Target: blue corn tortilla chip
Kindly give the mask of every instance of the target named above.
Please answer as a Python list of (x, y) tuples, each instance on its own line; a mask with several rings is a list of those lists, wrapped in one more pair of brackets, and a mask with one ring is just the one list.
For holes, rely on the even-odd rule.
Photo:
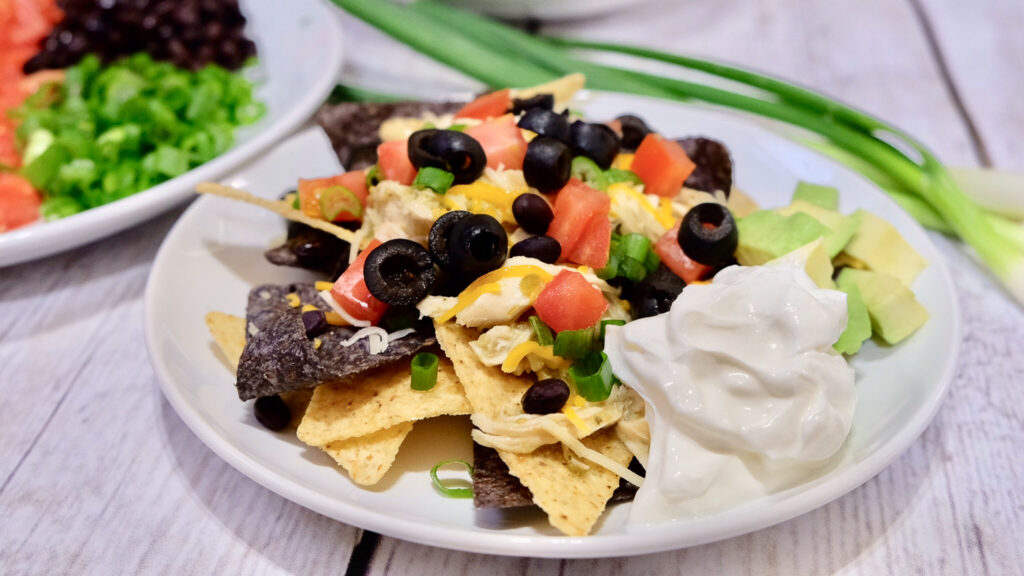
[[(236, 385), (240, 399), (247, 400), (326, 384), (351, 382), (373, 371), (402, 362), (408, 363), (412, 356), (437, 344), (434, 336), (421, 330), (390, 342), (386, 350), (378, 355), (370, 354), (368, 340), (362, 339), (349, 347), (341, 346), (342, 342), (351, 337), (360, 328), (331, 326), (315, 339), (307, 338), (301, 318), (301, 305), (310, 304), (321, 309), (328, 309), (313, 285), (303, 284), (256, 286), (249, 294), (247, 313), (247, 341), (238, 365)], [(293, 306), (293, 293), (297, 296), (300, 306)]]

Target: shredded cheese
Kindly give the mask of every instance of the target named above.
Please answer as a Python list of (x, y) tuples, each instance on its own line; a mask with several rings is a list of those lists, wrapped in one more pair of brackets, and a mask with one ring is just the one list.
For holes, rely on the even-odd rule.
[(520, 344), (511, 349), (508, 355), (500, 367), (502, 371), (508, 373), (514, 372), (523, 358), (540, 347), (539, 343), (531, 340)]
[(349, 325), (337, 312), (331, 311), (327, 311), (325, 314), (325, 318), (328, 324), (335, 326), (345, 326)]
[(611, 167), (615, 169), (626, 170), (630, 170), (633, 161), (635, 157), (635, 154), (629, 153), (619, 153), (613, 160)]
[(289, 306), (293, 308), (297, 308), (301, 305), (301, 301), (299, 296), (295, 293), (288, 293), (285, 297), (288, 302)]
[(388, 339), (388, 334), (383, 328), (371, 326), (361, 328), (361, 329), (354, 334), (349, 338), (341, 342), (341, 346), (346, 347), (352, 346), (365, 337), (368, 343), (369, 352), (372, 356), (383, 352), (387, 349)]
[(562, 408), (562, 412), (572, 424), (578, 428), (583, 434), (589, 434), (591, 430), (584, 420), (580, 417), (574, 408), (567, 404)]
[(484, 294), (491, 294), (500, 293), (501, 287), (498, 282), (493, 282), (476, 287), (472, 289), (468, 288), (459, 295), (457, 303), (450, 309), (435, 319), (436, 322), (441, 323), (447, 322), (453, 318), (460, 312), (468, 307)]
[(319, 293), (322, 300), (345, 322), (350, 325), (363, 327), (370, 326), (371, 322), (364, 320), (358, 320), (350, 315), (337, 303), (329, 290), (324, 290)]
[(333, 283), (325, 281), (317, 281), (314, 285), (317, 291), (331, 290), (333, 287)]
[(319, 349), (322, 345), (322, 340), (318, 338), (314, 338), (313, 343), (313, 348), (315, 349)]
[(413, 328), (404, 328), (388, 334), (387, 338), (388, 342), (395, 341), (415, 332), (416, 330)]
[(542, 419), (538, 421), (539, 426), (572, 450), (578, 456), (604, 468), (618, 475), (638, 487), (642, 486), (643, 478), (603, 454), (587, 447), (579, 440), (549, 420)]
[(663, 203), (661, 209), (657, 209), (646, 196), (627, 183), (621, 182), (609, 185), (608, 190), (614, 199), (616, 194), (624, 194), (637, 202), (642, 209), (652, 215), (659, 224), (666, 228), (671, 228), (674, 224), (671, 212), (671, 203), (668, 204), (669, 209), (666, 214)]
[(319, 309), (315, 306), (311, 304), (306, 304), (302, 306), (301, 311), (302, 312), (304, 312), (315, 311)]

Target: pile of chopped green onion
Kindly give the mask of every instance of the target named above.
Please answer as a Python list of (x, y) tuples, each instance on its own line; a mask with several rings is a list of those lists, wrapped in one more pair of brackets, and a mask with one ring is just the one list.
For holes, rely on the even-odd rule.
[(609, 280), (618, 277), (624, 278), (632, 282), (640, 282), (650, 273), (654, 272), (658, 267), (661, 261), (652, 248), (652, 242), (643, 235), (635, 233), (622, 235), (612, 234), (609, 259), (605, 267), (600, 269), (596, 272), (597, 276), (605, 280)]
[[(987, 213), (969, 199), (932, 151), (902, 131), (871, 116), (812, 91), (764, 75), (703, 60), (627, 45), (538, 37), (500, 23), (429, 0), (420, 0), (405, 6), (374, 0), (331, 0), (338, 6), (413, 48), (494, 88), (538, 85), (569, 73), (582, 72), (590, 88), (684, 101), (700, 101), (767, 117), (813, 133), (817, 145), (883, 186), (923, 225), (959, 236), (981, 257), (1019, 302), (1024, 303), (1024, 231), (1003, 217)], [(576, 56), (579, 50), (621, 54), (696, 70), (757, 89), (760, 97), (706, 85), (597, 63)]]
[(253, 85), (241, 75), (212, 64), (194, 72), (178, 68), (167, 62), (156, 62), (143, 52), (104, 66), (95, 55), (90, 55), (66, 70), (63, 83), (44, 86), (10, 114), (19, 122), (16, 135), (23, 152), (22, 175), (46, 196), (41, 210), (45, 220), (60, 218), (125, 197), (179, 175), (223, 153), (233, 145), (235, 128), (255, 122), (264, 114), (265, 106), (254, 98)]

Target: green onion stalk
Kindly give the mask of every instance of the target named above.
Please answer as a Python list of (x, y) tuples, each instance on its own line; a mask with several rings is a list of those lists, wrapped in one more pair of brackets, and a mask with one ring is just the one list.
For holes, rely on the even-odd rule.
[[(536, 85), (576, 71), (585, 74), (590, 88), (682, 101), (698, 101), (770, 118), (815, 134), (812, 145), (875, 181), (924, 226), (957, 236), (970, 245), (1019, 302), (1024, 303), (1024, 229), (1005, 218), (985, 212), (967, 196), (933, 152), (906, 133), (878, 119), (808, 89), (747, 70), (693, 58), (627, 45), (534, 36), (509, 26), (429, 0), (422, 0), (403, 6), (377, 0), (332, 0), (339, 7), (426, 55), (464, 73), (493, 88)], [(621, 54), (695, 70), (758, 89), (760, 97), (693, 82), (595, 63), (577, 56), (579, 50)]]

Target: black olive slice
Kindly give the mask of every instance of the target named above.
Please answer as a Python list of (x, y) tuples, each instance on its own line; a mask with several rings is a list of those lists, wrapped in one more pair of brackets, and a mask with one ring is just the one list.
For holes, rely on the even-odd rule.
[(652, 131), (641, 118), (631, 115), (622, 115), (617, 118), (620, 125), (621, 133), (621, 144), (622, 148), (628, 151), (633, 151), (637, 149), (645, 137), (652, 132)]
[(501, 266), (507, 258), (508, 248), (508, 237), (504, 229), (496, 219), (488, 215), (474, 214), (459, 221), (453, 225), (448, 244), (448, 250), (453, 273), (461, 275), (465, 279), (474, 279)]
[(572, 151), (567, 145), (560, 141), (543, 136), (537, 136), (528, 145), (523, 166), (524, 177), (528, 185), (543, 193), (553, 193), (565, 186), (571, 175)]
[(567, 119), (563, 116), (550, 110), (536, 108), (527, 112), (518, 122), (518, 126), (523, 129), (532, 131), (541, 136), (546, 136), (568, 144), (570, 142), (571, 132), (570, 125)]
[(397, 306), (412, 306), (430, 294), (437, 281), (437, 271), (428, 251), (416, 242), (405, 239), (393, 239), (382, 244), (369, 253), (364, 265), (364, 278), (367, 288), (372, 295), (386, 304)]
[(575, 121), (571, 127), (571, 141), (572, 151), (577, 155), (585, 156), (591, 159), (603, 170), (608, 169), (616, 156), (619, 152), (620, 146), (618, 137), (611, 128), (603, 124), (590, 124), (579, 121)]
[(739, 236), (735, 221), (729, 209), (719, 203), (702, 203), (692, 208), (683, 218), (678, 235), (679, 245), (687, 256), (697, 262), (710, 266), (715, 266), (731, 260), (738, 245)]
[(408, 140), (408, 152), (411, 163), (418, 169), (428, 166), (441, 169), (454, 174), (454, 184), (464, 184), (472, 182), (478, 178), (486, 166), (486, 155), (479, 142), (466, 133), (450, 130), (428, 129), (414, 132)]
[(469, 211), (457, 210), (445, 213), (434, 222), (429, 232), (428, 239), (428, 245), (431, 255), (440, 267), (444, 269), (449, 267), (451, 263), (448, 247), (450, 235), (453, 226), (462, 219), (472, 215)]
[(517, 98), (513, 99), (512, 113), (517, 115), (533, 109), (541, 109), (552, 110), (555, 102), (553, 94), (538, 94), (529, 98), (523, 99)]

